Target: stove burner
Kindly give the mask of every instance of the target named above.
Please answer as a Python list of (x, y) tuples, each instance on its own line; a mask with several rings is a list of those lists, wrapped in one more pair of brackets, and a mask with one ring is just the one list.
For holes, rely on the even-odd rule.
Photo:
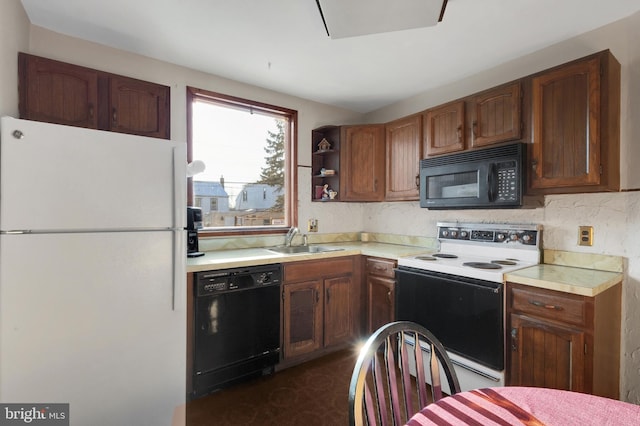
[(481, 269), (500, 269), (503, 268), (499, 265), (494, 263), (480, 262), (466, 262), (462, 264), (465, 266)]
[(439, 258), (444, 258), (451, 259), (458, 258), (458, 256), (454, 254), (444, 253), (436, 253), (431, 256)]
[(438, 260), (435, 257), (431, 256), (416, 256), (415, 259), (429, 261), (433, 261)]
[(506, 265), (508, 266), (517, 265), (517, 262), (512, 260), (506, 259), (504, 260), (493, 260), (490, 262), (495, 264), (502, 265)]

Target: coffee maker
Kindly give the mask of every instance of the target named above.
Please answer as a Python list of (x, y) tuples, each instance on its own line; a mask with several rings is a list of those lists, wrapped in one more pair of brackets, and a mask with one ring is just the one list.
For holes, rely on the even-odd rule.
[(205, 254), (199, 251), (198, 236), (197, 230), (202, 228), (202, 212), (201, 208), (188, 206), (187, 209), (187, 257), (197, 257), (202, 256)]

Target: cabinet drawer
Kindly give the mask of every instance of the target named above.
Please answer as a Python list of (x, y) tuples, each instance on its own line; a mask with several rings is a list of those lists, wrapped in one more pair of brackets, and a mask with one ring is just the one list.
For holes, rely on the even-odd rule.
[(396, 262), (392, 260), (368, 257), (366, 260), (366, 270), (367, 274), (380, 276), (384, 277), (395, 278), (394, 269), (396, 265)]
[(349, 274), (353, 272), (353, 257), (342, 257), (340, 258), (325, 259), (316, 261), (305, 261), (288, 263), (284, 265), (284, 282), (292, 282), (306, 280), (317, 279), (320, 277), (329, 277), (339, 275)]
[(558, 321), (579, 325), (584, 325), (586, 321), (586, 310), (587, 304), (582, 296), (579, 296), (541, 289), (534, 288), (530, 289), (519, 288), (512, 288), (510, 301), (512, 310)]

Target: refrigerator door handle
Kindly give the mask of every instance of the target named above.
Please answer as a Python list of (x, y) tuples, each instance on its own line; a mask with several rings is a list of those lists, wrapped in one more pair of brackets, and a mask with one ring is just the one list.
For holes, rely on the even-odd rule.
[(173, 240), (173, 264), (174, 273), (172, 289), (172, 311), (180, 310), (185, 307), (186, 289), (186, 255), (187, 251), (186, 244), (186, 202), (186, 144), (173, 147), (173, 232), (174, 236)]
[(172, 310), (175, 311), (182, 310), (186, 305), (186, 231), (182, 230), (174, 230), (173, 247), (174, 254), (173, 271), (174, 273), (172, 289)]
[(187, 183), (186, 174), (186, 144), (183, 146), (173, 146), (173, 186), (172, 190), (173, 194), (173, 225), (174, 229), (186, 229), (186, 206), (187, 200), (186, 187)]

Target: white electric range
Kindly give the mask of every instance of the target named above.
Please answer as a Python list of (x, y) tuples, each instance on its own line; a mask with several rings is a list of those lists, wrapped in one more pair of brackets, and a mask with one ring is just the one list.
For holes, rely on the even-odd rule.
[(431, 331), (445, 346), (455, 367), (462, 390), (504, 385), (505, 331), (503, 278), (505, 273), (537, 264), (541, 258), (542, 226), (533, 224), (504, 224), (439, 222), (438, 227), (439, 252), (428, 255), (419, 255), (399, 258), (396, 272), (395, 311), (397, 320), (407, 320), (421, 324)]

